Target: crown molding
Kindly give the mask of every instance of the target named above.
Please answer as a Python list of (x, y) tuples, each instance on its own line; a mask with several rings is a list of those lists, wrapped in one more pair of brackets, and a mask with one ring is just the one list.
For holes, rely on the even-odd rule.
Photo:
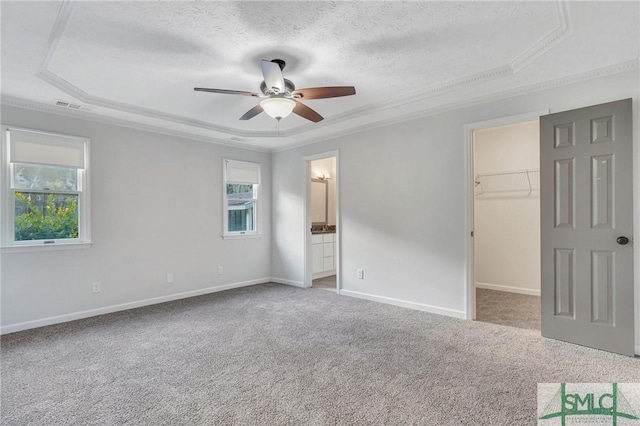
[[(558, 17), (560, 22), (558, 26), (523, 52), (518, 55), (507, 64), (502, 65), (447, 82), (407, 95), (403, 95), (383, 103), (367, 106), (343, 113), (338, 117), (333, 117), (329, 120), (325, 120), (315, 127), (321, 127), (361, 117), (370, 114), (387, 110), (422, 101), (446, 93), (494, 80), (510, 76), (520, 71), (536, 59), (551, 49), (571, 35), (571, 29), (566, 0), (557, 0), (557, 7)], [(305, 128), (299, 127), (288, 131), (287, 136), (299, 134), (309, 130)]]
[(566, 77), (546, 81), (522, 87), (486, 95), (466, 100), (433, 107), (383, 120), (378, 120), (370, 124), (365, 124), (329, 134), (308, 139), (303, 142), (289, 144), (271, 149), (271, 152), (280, 152), (352, 134), (422, 118), (461, 109), (537, 92), (560, 86), (570, 85), (580, 82), (640, 69), (640, 51), (637, 57), (632, 60)]
[(558, 0), (557, 5), (560, 25), (517, 56), (509, 63), (447, 82), (407, 95), (400, 96), (384, 103), (367, 105), (324, 120), (320, 123), (301, 125), (288, 130), (272, 131), (245, 131), (225, 126), (220, 126), (207, 122), (124, 103), (93, 95), (72, 84), (48, 69), (60, 39), (75, 7), (76, 1), (64, 0), (61, 6), (45, 49), (45, 55), (36, 76), (51, 85), (86, 104), (111, 109), (142, 116), (245, 138), (291, 137), (334, 125), (339, 123), (425, 100), (429, 98), (449, 92), (462, 89), (489, 81), (510, 76), (524, 68), (534, 60), (552, 48), (570, 35), (571, 29), (565, 0)]
[(610, 66), (562, 78), (551, 80), (501, 92), (482, 96), (467, 100), (425, 109), (415, 112), (394, 117), (384, 120), (379, 120), (374, 123), (357, 126), (308, 139), (301, 142), (296, 142), (271, 149), (231, 142), (211, 137), (205, 137), (186, 132), (176, 131), (123, 119), (112, 118), (79, 110), (64, 109), (51, 105), (9, 96), (1, 96), (0, 104), (14, 107), (107, 124), (182, 138), (224, 146), (259, 152), (280, 152), (364, 131), (405, 122), (455, 110), (549, 89), (555, 87), (567, 85), (611, 75), (640, 69), (640, 51), (635, 59)]
[(1, 105), (41, 112), (77, 119), (106, 124), (165, 135), (234, 148), (260, 152), (271, 152), (268, 148), (259, 147), (254, 145), (244, 145), (238, 142), (229, 142), (218, 138), (201, 136), (192, 133), (179, 131), (122, 119), (114, 118), (78, 110), (65, 109), (51, 105), (15, 97), (1, 95), (0, 102)]
[(45, 69), (50, 62), (57, 47), (59, 41), (63, 34), (69, 19), (76, 4), (74, 1), (64, 0), (61, 5), (47, 42), (45, 46), (45, 54), (39, 68), (40, 70)]
[(398, 107), (423, 100), (452, 91), (458, 90), (493, 80), (510, 76), (525, 68), (529, 64), (538, 57), (545, 53), (570, 35), (570, 25), (566, 8), (566, 2), (563, 0), (557, 1), (558, 14), (560, 22), (559, 26), (543, 37), (526, 50), (518, 55), (509, 63), (457, 79), (450, 82), (432, 87), (413, 95), (401, 97), (386, 103), (377, 109), (380, 111)]
[(509, 64), (514, 73), (518, 72), (524, 68), (529, 64), (564, 40), (571, 35), (571, 24), (567, 8), (567, 4), (566, 0), (559, 0), (557, 3), (558, 15), (560, 22), (559, 26), (541, 39), (532, 46), (513, 59)]
[(240, 131), (231, 127), (219, 126), (206, 122), (124, 103), (93, 95), (72, 84), (48, 69), (57, 47), (58, 43), (64, 32), (77, 2), (72, 0), (63, 0), (45, 48), (45, 53), (36, 76), (56, 88), (86, 104), (112, 109), (185, 125), (247, 138), (258, 137), (271, 137), (278, 136), (277, 132), (270, 132)]
[(155, 119), (172, 122), (178, 124), (185, 125), (247, 138), (276, 136), (276, 133), (265, 132), (239, 131), (230, 127), (218, 126), (202, 121), (179, 116), (115, 101), (91, 95), (65, 80), (56, 74), (46, 69), (41, 69), (35, 76), (82, 102), (93, 106), (106, 108), (148, 117)]
[[(329, 124), (334, 124), (359, 118), (367, 115), (385, 111), (404, 106), (412, 103), (416, 103), (447, 92), (464, 88), (476, 84), (504, 77), (512, 74), (511, 68), (507, 65), (476, 73), (472, 75), (433, 87), (417, 94), (407, 95), (373, 107), (367, 106), (343, 113), (338, 117), (334, 117)], [(294, 129), (289, 133), (293, 135), (303, 132), (298, 132)], [(321, 122), (319, 127), (325, 127), (324, 122)]]

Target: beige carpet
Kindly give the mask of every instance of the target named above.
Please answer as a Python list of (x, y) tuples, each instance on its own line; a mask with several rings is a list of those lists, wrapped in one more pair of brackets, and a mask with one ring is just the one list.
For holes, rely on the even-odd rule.
[(312, 282), (312, 288), (317, 289), (336, 291), (336, 275), (332, 275), (332, 276), (315, 279)]
[(536, 383), (541, 382), (640, 382), (640, 360), (542, 338), (536, 331), (456, 319), (337, 295), (329, 292), (269, 284), (244, 288), (3, 336), (1, 350), (1, 424), (6, 425), (397, 425), (536, 425)]
[(514, 327), (540, 331), (540, 314), (541, 310), (540, 297), (514, 293), (477, 288), (476, 291), (476, 320), (486, 322)]

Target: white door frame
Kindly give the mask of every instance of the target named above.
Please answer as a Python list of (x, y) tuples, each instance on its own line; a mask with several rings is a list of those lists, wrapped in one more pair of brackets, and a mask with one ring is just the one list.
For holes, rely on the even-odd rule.
[(304, 287), (309, 288), (312, 286), (312, 258), (311, 235), (310, 231), (312, 224), (311, 199), (311, 161), (335, 157), (336, 161), (336, 175), (331, 177), (335, 182), (336, 233), (334, 242), (336, 251), (334, 260), (336, 268), (336, 293), (340, 295), (341, 283), (341, 225), (340, 202), (340, 172), (339, 151), (335, 150), (304, 157), (305, 165), (305, 174), (304, 205), (305, 205), (304, 218)]
[(470, 236), (473, 231), (474, 217), (474, 207), (473, 162), (474, 158), (473, 147), (473, 131), (480, 129), (504, 126), (539, 119), (541, 116), (549, 114), (550, 110), (546, 109), (479, 122), (471, 123), (464, 125), (464, 138), (465, 142), (464, 153), (466, 166), (465, 183), (467, 198), (465, 207), (467, 220), (466, 229), (466, 253), (465, 264), (467, 273), (466, 278), (465, 294), (466, 308), (465, 315), (466, 319), (472, 320), (476, 320), (475, 281), (475, 270), (473, 237)]

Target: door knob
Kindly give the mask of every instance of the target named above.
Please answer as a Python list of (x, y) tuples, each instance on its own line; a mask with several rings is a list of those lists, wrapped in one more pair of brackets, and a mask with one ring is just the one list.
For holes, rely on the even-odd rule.
[(619, 245), (624, 245), (628, 244), (629, 240), (628, 238), (624, 236), (621, 236), (617, 238), (616, 241)]

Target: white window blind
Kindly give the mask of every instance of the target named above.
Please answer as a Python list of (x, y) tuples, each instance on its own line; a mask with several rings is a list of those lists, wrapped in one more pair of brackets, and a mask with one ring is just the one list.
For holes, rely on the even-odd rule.
[(230, 160), (225, 160), (226, 164), (226, 183), (260, 184), (260, 165), (256, 163), (252, 163)]
[(73, 167), (80, 169), (85, 169), (85, 140), (81, 138), (76, 138), (67, 136), (48, 134), (18, 129), (9, 129), (8, 135), (9, 141), (10, 163), (46, 164), (47, 165)]

